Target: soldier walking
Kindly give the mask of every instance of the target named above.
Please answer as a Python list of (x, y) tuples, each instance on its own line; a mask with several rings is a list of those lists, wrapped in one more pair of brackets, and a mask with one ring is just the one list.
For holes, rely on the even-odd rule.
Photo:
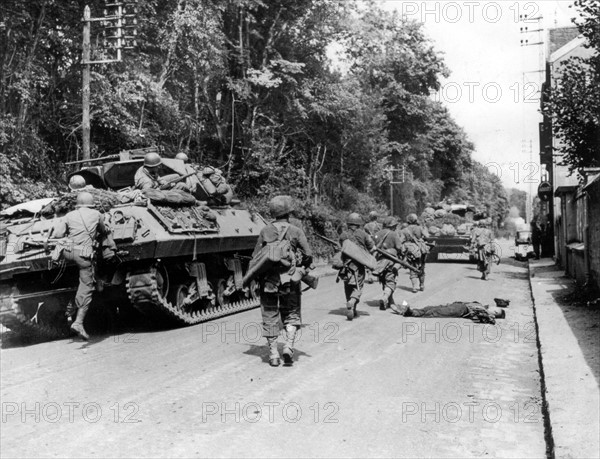
[[(342, 255), (342, 260), (344, 264), (338, 275), (343, 281), (346, 300), (347, 314), (347, 319), (351, 321), (358, 316), (357, 307), (361, 297), (365, 279), (365, 266), (357, 261), (345, 255)], [(362, 219), (358, 213), (350, 213), (347, 219), (347, 227), (349, 228), (340, 235), (340, 245), (346, 240), (350, 240), (362, 249), (368, 252), (372, 252), (375, 247), (373, 239), (366, 231), (362, 229), (363, 223)]]
[(260, 294), (261, 310), (263, 326), (263, 335), (267, 340), (269, 352), (269, 365), (274, 366), (280, 366), (280, 356), (277, 346), (278, 336), (283, 327), (285, 331), (285, 341), (283, 351), (284, 363), (289, 366), (293, 364), (294, 343), (297, 330), (301, 324), (301, 289), (300, 280), (305, 268), (296, 265), (296, 260), (302, 257), (306, 260), (305, 264), (310, 264), (312, 260), (312, 252), (304, 232), (301, 228), (290, 224), (289, 218), (292, 211), (292, 198), (288, 196), (276, 196), (269, 202), (270, 215), (276, 220), (261, 230), (253, 255), (255, 258), (266, 244), (284, 240), (289, 241), (292, 254), (290, 258), (291, 265), (284, 268), (277, 266), (272, 267), (262, 276)]
[(408, 262), (420, 271), (417, 273), (411, 270), (409, 275), (412, 285), (412, 290), (414, 294), (419, 290), (424, 292), (425, 282), (425, 263), (428, 252), (428, 248), (426, 241), (428, 234), (427, 230), (419, 225), (417, 215), (413, 213), (407, 216), (407, 221), (408, 225), (402, 230), (404, 250), (406, 254)]
[(364, 231), (374, 239), (376, 235), (382, 229), (382, 225), (378, 221), (378, 213), (375, 211), (371, 211), (369, 214), (369, 222), (364, 225)]
[[(385, 310), (392, 304), (394, 304), (393, 294), (396, 287), (396, 279), (398, 272), (398, 267), (396, 263), (380, 255), (378, 262), (378, 266), (376, 272), (382, 285), (383, 291), (380, 301), (380, 310)], [(377, 248), (387, 252), (395, 257), (401, 256), (402, 252), (402, 241), (400, 235), (395, 231), (398, 224), (397, 219), (390, 216), (385, 219), (382, 230), (376, 234)]]
[(472, 234), (471, 245), (474, 250), (476, 250), (478, 261), (478, 269), (482, 274), (481, 279), (486, 281), (491, 271), (491, 258), (494, 251), (492, 231), (487, 227), (487, 223), (485, 220), (481, 220), (478, 225), (478, 227)]
[(75, 262), (79, 269), (79, 284), (75, 298), (75, 304), (77, 308), (77, 314), (76, 319), (71, 326), (71, 329), (81, 336), (84, 340), (88, 340), (89, 336), (84, 327), (83, 322), (89, 308), (95, 288), (94, 270), (93, 265), (98, 236), (107, 238), (105, 244), (109, 249), (103, 255), (104, 259), (108, 261), (114, 257), (116, 247), (109, 236), (109, 232), (104, 224), (104, 217), (100, 212), (94, 209), (94, 197), (88, 192), (80, 192), (77, 197), (77, 207), (56, 222), (48, 234), (48, 239), (53, 236), (66, 239), (58, 246), (62, 248), (61, 255), (64, 259)]

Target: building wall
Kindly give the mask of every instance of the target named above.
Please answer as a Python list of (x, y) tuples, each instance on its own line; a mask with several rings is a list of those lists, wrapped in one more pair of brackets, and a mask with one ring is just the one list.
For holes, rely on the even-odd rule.
[(588, 191), (588, 200), (587, 198), (588, 209), (587, 213), (588, 219), (588, 227), (587, 229), (589, 242), (587, 247), (590, 267), (589, 280), (590, 284), (594, 286), (600, 293), (600, 182), (596, 182)]

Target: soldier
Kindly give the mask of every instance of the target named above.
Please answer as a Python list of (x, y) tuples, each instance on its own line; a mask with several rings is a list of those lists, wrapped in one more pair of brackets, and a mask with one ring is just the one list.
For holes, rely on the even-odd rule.
[(73, 175), (69, 180), (69, 182), (68, 186), (71, 191), (76, 191), (81, 190), (87, 187), (88, 186), (85, 179), (80, 175)]
[(394, 309), (397, 313), (406, 317), (441, 318), (468, 318), (477, 322), (495, 324), (495, 319), (500, 318), (505, 318), (505, 310), (498, 308), (491, 308), (487, 305), (483, 305), (478, 302), (454, 302), (449, 304), (436, 306), (429, 306), (419, 309), (415, 309), (411, 308), (407, 305), (403, 305), (402, 310)]
[(378, 213), (375, 211), (371, 211), (369, 214), (369, 222), (364, 225), (364, 229), (367, 233), (369, 235), (374, 238), (378, 232), (382, 230), (382, 225), (378, 221)]
[[(381, 256), (378, 261), (378, 266), (376, 271), (383, 288), (382, 298), (380, 300), (380, 310), (385, 310), (392, 304), (394, 304), (393, 294), (396, 287), (396, 279), (398, 271), (398, 267), (394, 262)], [(391, 216), (386, 218), (383, 224), (383, 229), (377, 233), (376, 237), (378, 249), (386, 251), (395, 257), (402, 256), (402, 241), (396, 230), (398, 223), (396, 218)]]
[[(294, 342), (296, 333), (301, 324), (301, 296), (300, 277), (304, 268), (293, 265), (284, 272), (279, 268), (275, 267), (266, 272), (262, 278), (260, 295), (263, 326), (263, 336), (266, 337), (269, 350), (269, 365), (274, 366), (280, 366), (280, 357), (277, 347), (277, 340), (282, 324), (285, 329), (285, 340), (283, 352), (284, 364), (289, 365), (293, 364)], [(292, 198), (288, 196), (276, 196), (269, 203), (270, 214), (275, 218), (273, 223), (266, 226), (261, 230), (253, 255), (257, 255), (264, 245), (283, 239), (288, 240), (296, 260), (299, 255), (305, 258), (305, 264), (310, 264), (312, 259), (312, 251), (308, 243), (305, 233), (302, 229), (290, 224), (289, 217), (292, 211)]]
[[(55, 223), (48, 235), (48, 239), (54, 235), (58, 238), (69, 237), (60, 246), (62, 250), (61, 256), (66, 259), (75, 262), (79, 268), (79, 284), (75, 298), (77, 313), (76, 319), (71, 326), (72, 330), (79, 334), (84, 340), (88, 340), (89, 336), (83, 326), (83, 322), (89, 308), (95, 288), (93, 265), (97, 239), (98, 236), (109, 237), (109, 232), (104, 224), (104, 217), (100, 212), (94, 209), (94, 198), (89, 192), (81, 192), (77, 197), (77, 207)], [(103, 255), (105, 260), (113, 259), (116, 247), (110, 237), (108, 243), (109, 249)]]
[(425, 275), (425, 261), (429, 250), (425, 240), (429, 235), (426, 229), (419, 225), (417, 215), (413, 213), (407, 216), (407, 225), (402, 231), (404, 238), (404, 250), (407, 256), (408, 261), (416, 268), (420, 270), (419, 274), (411, 270), (409, 275), (412, 285), (412, 290), (414, 294), (419, 290), (424, 291)]
[[(342, 258), (344, 265), (340, 271), (339, 276), (343, 281), (346, 300), (347, 314), (347, 319), (351, 321), (358, 316), (356, 309), (361, 297), (365, 279), (365, 266), (344, 254)], [(362, 219), (358, 213), (350, 213), (347, 219), (347, 227), (349, 228), (340, 235), (340, 245), (347, 239), (357, 244), (362, 249), (369, 252), (373, 251), (375, 247), (373, 239), (367, 232), (362, 229), (363, 223)]]
[(487, 227), (487, 223), (485, 220), (481, 220), (478, 225), (478, 228), (472, 233), (471, 240), (471, 247), (476, 251), (478, 260), (478, 269), (482, 274), (481, 279), (486, 281), (491, 271), (491, 256), (494, 252), (493, 237), (491, 230)]
[(189, 162), (189, 158), (188, 155), (182, 152), (176, 154), (175, 159), (178, 159), (184, 162), (184, 163), (188, 163)]
[[(167, 176), (161, 176), (161, 170), (162, 160), (159, 154), (151, 152), (145, 155), (143, 166), (136, 171), (134, 179), (135, 183), (135, 188), (142, 190), (151, 189), (158, 189), (167, 184), (169, 179), (175, 179), (179, 174), (171, 174)], [(188, 186), (182, 181), (171, 184), (171, 188), (185, 191), (189, 191)]]

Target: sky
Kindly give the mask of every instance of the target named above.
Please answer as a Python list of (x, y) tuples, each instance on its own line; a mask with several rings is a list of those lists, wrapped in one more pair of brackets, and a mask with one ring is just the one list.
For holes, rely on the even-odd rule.
[[(476, 147), (473, 157), (487, 166), (490, 171), (500, 176), (505, 187), (512, 187), (536, 194), (540, 178), (538, 124), (542, 120), (539, 111), (539, 95), (543, 74), (539, 72), (545, 60), (545, 45), (533, 45), (547, 40), (547, 28), (573, 25), (569, 19), (577, 14), (569, 1), (415, 1), (379, 0), (384, 9), (395, 9), (412, 19), (423, 23), (427, 35), (433, 40), (435, 48), (443, 53), (445, 62), (452, 74), (442, 81), (442, 90), (434, 96), (448, 107), (453, 117), (463, 128)], [(529, 46), (521, 46), (521, 40), (528, 40)], [(520, 31), (527, 27), (526, 34)], [(526, 14), (528, 22), (523, 22)], [(531, 20), (541, 16), (540, 20)]]

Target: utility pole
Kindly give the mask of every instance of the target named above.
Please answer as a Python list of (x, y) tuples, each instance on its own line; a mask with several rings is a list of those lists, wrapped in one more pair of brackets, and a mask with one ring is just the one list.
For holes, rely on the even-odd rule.
[(91, 27), (90, 23), (91, 13), (89, 6), (87, 4), (84, 9), (83, 43), (82, 58), (83, 69), (82, 74), (82, 82), (83, 86), (82, 91), (82, 132), (83, 154), (82, 159), (86, 160), (90, 160), (90, 80), (91, 70), (89, 62), (91, 57), (90, 52), (90, 31)]
[[(405, 171), (405, 166), (403, 165), (402, 169), (390, 167), (384, 170), (390, 174), (389, 191), (390, 189), (390, 211), (393, 216), (395, 214), (394, 209), (394, 185), (404, 183)], [(394, 173), (402, 171), (402, 181), (394, 181)]]
[[(83, 19), (82, 70), (82, 138), (83, 148), (82, 159), (87, 160), (91, 159), (90, 144), (91, 131), (90, 122), (90, 92), (91, 64), (104, 64), (122, 61), (122, 49), (133, 49), (137, 44), (135, 39), (137, 34), (137, 0), (120, 1), (116, 0), (105, 0), (104, 18), (92, 18), (90, 8), (87, 4), (84, 9)], [(91, 61), (91, 22), (99, 22), (105, 28), (103, 46), (106, 51), (115, 50), (117, 55), (112, 58)], [(105, 30), (112, 30), (112, 34), (107, 34)], [(108, 41), (114, 39), (114, 43)]]

